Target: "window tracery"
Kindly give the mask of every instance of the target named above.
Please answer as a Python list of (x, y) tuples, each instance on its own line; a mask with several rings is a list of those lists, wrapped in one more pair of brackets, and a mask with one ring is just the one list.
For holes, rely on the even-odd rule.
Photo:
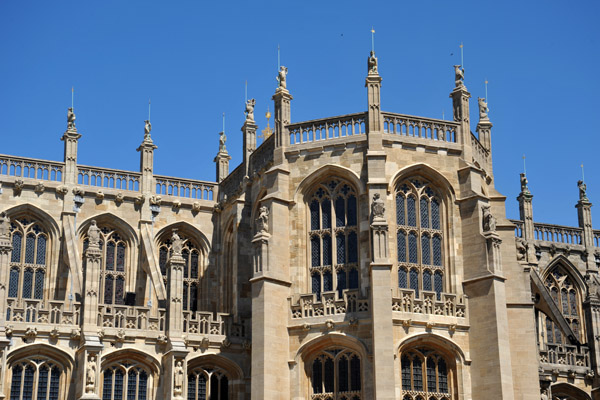
[(50, 360), (39, 358), (20, 361), (12, 365), (11, 370), (12, 376), (10, 382), (10, 400), (28, 400), (32, 399), (41, 400), (59, 400), (61, 388), (62, 368), (57, 364)]
[(31, 299), (43, 299), (44, 295), (44, 287), (47, 270), (48, 251), (49, 243), (49, 235), (37, 222), (24, 218), (12, 220), (11, 226), (11, 239), (13, 248), (11, 253), (9, 279), (9, 286), (8, 297)]
[(445, 358), (434, 350), (423, 347), (409, 350), (403, 353), (401, 359), (401, 375), (403, 400), (450, 400), (454, 399), (453, 392), (451, 385), (451, 371)]
[[(550, 293), (552, 298), (570, 326), (577, 338), (581, 339), (582, 333), (579, 294), (577, 288), (572, 279), (562, 266), (558, 265), (546, 276), (545, 285)], [(564, 334), (560, 334), (560, 329), (555, 326), (555, 334), (551, 335), (547, 335), (547, 340), (551, 343), (564, 343)], [(547, 326), (556, 325), (548, 318), (546, 317), (546, 332), (551, 329)], [(560, 340), (553, 342), (549, 339)]]
[(310, 263), (311, 289), (320, 301), (321, 293), (335, 290), (341, 299), (345, 289), (355, 289), (359, 287), (358, 254), (358, 231), (357, 227), (358, 215), (358, 208), (356, 192), (348, 183), (336, 178), (334, 178), (320, 184), (309, 199), (310, 225), (309, 235), (310, 247)]
[(358, 400), (362, 399), (362, 385), (361, 362), (360, 356), (355, 352), (350, 350), (339, 348), (332, 348), (323, 351), (315, 357), (311, 365), (311, 382), (312, 392), (311, 399), (352, 400)]
[(195, 368), (188, 375), (188, 390), (187, 399), (192, 400), (229, 400), (229, 380), (225, 372), (217, 368), (206, 368)]
[(443, 240), (441, 200), (430, 183), (420, 178), (407, 180), (400, 184), (396, 196), (397, 251), (398, 271), (398, 287), (415, 289), (415, 297), (419, 296), (420, 291), (435, 291), (439, 301), (444, 288)]
[(149, 391), (151, 387), (150, 382), (150, 374), (139, 364), (127, 362), (122, 362), (106, 367), (103, 371), (103, 377), (102, 400), (146, 400), (150, 398)]

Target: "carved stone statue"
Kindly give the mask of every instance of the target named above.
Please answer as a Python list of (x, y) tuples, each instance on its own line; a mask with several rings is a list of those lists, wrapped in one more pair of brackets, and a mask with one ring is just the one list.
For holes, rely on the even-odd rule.
[(526, 259), (527, 251), (527, 244), (524, 239), (520, 238), (516, 238), (516, 242), (517, 258), (518, 261), (523, 261)]
[(487, 106), (487, 103), (485, 98), (478, 98), (479, 113), (480, 119), (480, 120), (489, 119), (487, 114), (489, 110)]
[(219, 133), (220, 137), (219, 138), (219, 152), (227, 152), (226, 147), (226, 142), (227, 138), (224, 131), (223, 131)]
[(520, 175), (521, 193), (529, 194), (530, 192), (528, 188), (528, 181), (526, 177), (525, 173), (521, 173)]
[(259, 209), (259, 214), (257, 218), (256, 219), (256, 227), (257, 233), (262, 232), (267, 232), (268, 230), (268, 218), (270, 213), (269, 212), (268, 208), (265, 206), (261, 206)]
[(182, 253), (183, 241), (177, 232), (177, 229), (173, 229), (171, 240), (172, 244), (172, 252), (174, 256), (177, 255), (181, 256)]
[(378, 61), (374, 51), (370, 51), (370, 55), (368, 58), (368, 73), (371, 74), (377, 74), (378, 72)]
[(579, 197), (580, 201), (589, 201), (586, 194), (587, 187), (583, 180), (579, 180), (578, 183), (579, 193)]
[(600, 276), (596, 273), (589, 273), (585, 275), (584, 279), (588, 288), (587, 298), (591, 298), (600, 299)]
[(548, 393), (547, 389), (543, 389), (541, 395), (541, 400), (549, 400)]
[(86, 368), (86, 393), (94, 393), (96, 377), (96, 360), (95, 356), (91, 355), (88, 360)]
[(181, 396), (183, 392), (184, 370), (183, 371), (182, 361), (178, 360), (174, 369), (174, 395), (177, 396)]
[(90, 227), (88, 229), (88, 237), (89, 247), (99, 247), (100, 237), (100, 230), (97, 226), (97, 221), (93, 220), (92, 219)]
[(76, 117), (72, 107), (70, 108), (68, 108), (68, 130), (75, 130), (76, 128), (75, 123)]
[(385, 205), (384, 201), (380, 198), (380, 194), (379, 193), (375, 193), (373, 197), (373, 201), (371, 205), (372, 217), (374, 219), (383, 219), (384, 217), (385, 209)]
[(151, 124), (149, 120), (145, 120), (145, 129), (144, 140), (146, 140), (150, 139), (150, 133), (152, 128)]
[(250, 99), (246, 101), (245, 110), (246, 116), (246, 120), (254, 121), (254, 108), (256, 103), (255, 99)]
[(484, 232), (495, 232), (496, 230), (496, 220), (494, 216), (492, 215), (490, 206), (484, 206), (483, 209), (483, 228)]
[(7, 215), (7, 214), (3, 212), (1, 213), (0, 214), (0, 239), (8, 239), (10, 236), (10, 219)]
[(277, 79), (279, 83), (279, 87), (283, 89), (286, 89), (287, 87), (286, 79), (288, 70), (285, 66), (280, 66), (280, 67)]
[(464, 74), (465, 70), (459, 65), (454, 65), (455, 75), (455, 83), (456, 87), (459, 87), (464, 85), (463, 80), (464, 82)]

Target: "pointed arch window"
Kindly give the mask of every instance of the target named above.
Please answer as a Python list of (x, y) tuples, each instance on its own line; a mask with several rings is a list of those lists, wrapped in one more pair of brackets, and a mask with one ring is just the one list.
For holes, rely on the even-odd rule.
[[(550, 293), (554, 301), (564, 317), (579, 340), (585, 342), (584, 332), (582, 332), (582, 321), (580, 311), (580, 294), (571, 276), (562, 265), (557, 265), (550, 271), (545, 280), (545, 285)], [(548, 334), (547, 339), (550, 343), (563, 343), (564, 339), (560, 333), (550, 336)], [(546, 318), (546, 324), (554, 324), (550, 319)], [(560, 332), (560, 330), (556, 325), (556, 331)], [(553, 342), (549, 339), (555, 340)], [(558, 339), (562, 340), (557, 342)]]
[(443, 356), (434, 350), (424, 347), (404, 351), (401, 357), (401, 376), (403, 400), (415, 400), (419, 398), (425, 398), (429, 400), (450, 400), (454, 399), (454, 391), (450, 384), (453, 372), (449, 368), (449, 364)]
[(347, 399), (358, 400), (363, 399), (362, 388), (361, 360), (359, 355), (355, 352), (350, 350), (339, 348), (332, 348), (323, 351), (315, 357), (311, 364), (310, 373), (312, 393), (311, 399)]
[[(183, 241), (182, 256), (184, 260), (183, 279), (183, 309), (187, 311), (198, 311), (198, 296), (200, 288), (200, 281), (205, 265), (205, 258), (201, 248), (194, 243), (192, 239), (178, 231), (179, 235)], [(172, 244), (170, 238), (162, 241), (159, 247), (159, 264), (165, 285), (168, 289), (167, 280), (168, 270), (167, 272), (168, 261), (171, 254), (171, 248)]]
[(396, 236), (397, 254), (398, 288), (413, 289), (418, 298), (420, 291), (434, 291), (439, 301), (444, 288), (443, 241), (444, 234), (442, 230), (441, 211), (441, 198), (429, 182), (421, 178), (415, 178), (404, 181), (399, 185), (396, 195), (396, 219), (397, 231)]
[(12, 220), (11, 226), (12, 244), (13, 248), (11, 253), (10, 264), (8, 297), (28, 299), (43, 299), (48, 256), (49, 235), (39, 223), (25, 218)]
[(17, 362), (11, 366), (10, 393), (9, 400), (58, 400), (63, 397), (59, 396), (63, 390), (63, 368), (53, 361), (41, 358), (34, 358)]
[(103, 368), (102, 387), (102, 392), (101, 396), (102, 400), (147, 400), (151, 398), (150, 394), (151, 386), (151, 375), (141, 364), (126, 362), (121, 362), (110, 366)]
[(192, 372), (188, 373), (188, 382), (187, 399), (192, 400), (229, 400), (229, 378), (225, 372), (218, 368), (199, 367), (192, 370)]
[(343, 298), (344, 289), (357, 289), (359, 285), (358, 256), (358, 208), (356, 191), (344, 181), (334, 178), (321, 183), (309, 198), (310, 228), (309, 234), (311, 290), (320, 301), (322, 292), (336, 291), (339, 298)]

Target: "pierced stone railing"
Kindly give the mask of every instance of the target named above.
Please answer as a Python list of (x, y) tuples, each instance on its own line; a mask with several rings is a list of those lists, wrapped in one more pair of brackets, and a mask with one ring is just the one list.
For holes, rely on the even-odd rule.
[(7, 322), (34, 324), (74, 325), (79, 325), (80, 309), (80, 303), (65, 301), (54, 301), (31, 299), (14, 299), (9, 298), (7, 301)]
[(272, 135), (264, 141), (250, 156), (249, 175), (251, 176), (267, 166), (273, 160), (274, 144), (274, 135)]
[(201, 335), (226, 335), (226, 322), (225, 320), (228, 314), (221, 313), (217, 313), (216, 316), (211, 312), (195, 311), (197, 312), (187, 311), (183, 311), (183, 332), (185, 333)]
[(55, 181), (59, 182), (62, 181), (62, 176), (64, 168), (64, 163), (37, 159), (25, 158), (16, 156), (0, 155), (0, 175), (4, 175), (22, 178), (27, 178), (39, 180)]
[(523, 236), (523, 232), (524, 226), (523, 221), (519, 220), (511, 220), (509, 221), (515, 224), (515, 237), (520, 238), (524, 237)]
[(536, 240), (553, 242), (571, 244), (582, 244), (583, 229), (579, 228), (538, 223), (534, 223), (534, 237)]
[(441, 293), (439, 299), (436, 292), (425, 291), (421, 291), (419, 298), (415, 297), (415, 292), (411, 289), (399, 289), (399, 297), (392, 298), (392, 310), (402, 312), (435, 315), (447, 316), (463, 318), (466, 317), (466, 304), (463, 296), (447, 293)]
[(337, 298), (337, 292), (322, 292), (320, 300), (317, 300), (317, 294), (302, 294), (297, 304), (290, 304), (291, 313), (292, 319), (297, 319), (326, 316), (331, 315), (352, 313), (365, 312), (369, 311), (369, 303), (367, 299), (360, 298), (358, 289), (345, 290), (341, 299)]
[(148, 307), (129, 306), (117, 305), (99, 305), (98, 320), (98, 326), (105, 328), (131, 329), (145, 331), (158, 331), (163, 332), (165, 328), (166, 309), (152, 309)]
[(220, 192), (223, 197), (231, 198), (233, 196), (240, 190), (244, 177), (244, 166), (245, 165), (241, 164), (222, 181), (219, 186)]
[(600, 247), (600, 231), (593, 231), (593, 236), (594, 246), (596, 247)]
[(78, 165), (78, 184), (88, 186), (98, 187), (110, 189), (134, 191), (139, 191), (140, 187), (141, 173), (137, 172), (118, 170), (103, 168)]
[(215, 200), (216, 196), (217, 184), (210, 182), (185, 179), (162, 176), (155, 175), (156, 189), (156, 194), (161, 195), (167, 195), (202, 200)]
[(473, 153), (472, 151), (473, 162), (477, 163), (480, 167), (485, 168), (488, 162), (489, 152), (484, 147), (473, 133), (471, 133), (471, 142)]
[(366, 133), (365, 123), (367, 114), (363, 112), (341, 116), (327, 118), (300, 122), (288, 125), (287, 128), (289, 133), (290, 145), (294, 145), (302, 143), (313, 142), (358, 135), (362, 135)]
[(382, 112), (384, 120), (384, 133), (399, 135), (403, 136), (434, 140), (455, 143), (459, 143), (458, 132), (459, 124), (455, 122), (421, 117), (417, 117), (387, 112)]
[(589, 348), (585, 345), (581, 345), (578, 350), (577, 346), (558, 344), (551, 344), (547, 343), (545, 346), (546, 350), (540, 350), (540, 363), (565, 365), (579, 367), (589, 367), (590, 363)]

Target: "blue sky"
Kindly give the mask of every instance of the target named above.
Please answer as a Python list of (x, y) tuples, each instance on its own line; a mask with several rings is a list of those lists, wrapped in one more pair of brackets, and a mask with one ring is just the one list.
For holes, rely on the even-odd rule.
[[(225, 111), (228, 148), (233, 158), (231, 170), (241, 161), (241, 132), (244, 116), (244, 82), (248, 80), (248, 96), (257, 99), (255, 116), (261, 130), (266, 124), (265, 113), (276, 85), (277, 45), (281, 46), (281, 63), (289, 68), (288, 87), (293, 96), (292, 122), (366, 110), (366, 58), (371, 47), (370, 28), (376, 29), (376, 50), (383, 79), (382, 108), (387, 111), (438, 118), (451, 116), (452, 65), (460, 62), (459, 43), (463, 42), (467, 86), (472, 95), (471, 109), (472, 123), (477, 122), (476, 97), (485, 95), (484, 80), (489, 79), (488, 89), (496, 186), (507, 198), (508, 217), (518, 218), (517, 196), (524, 152), (527, 157), (527, 170), (534, 201), (534, 220), (576, 226), (577, 181), (581, 176), (580, 164), (584, 163), (589, 197), (600, 204), (598, 137), (600, 29), (597, 19), (600, 9), (598, 1), (461, 1), (399, 1), (207, 2), (181, 1), (25, 2), (0, 1), (0, 133), (2, 140), (1, 153), (56, 160), (62, 160), (61, 136), (66, 126), (66, 111), (71, 102), (71, 87), (75, 86), (75, 108), (80, 134), (79, 163), (135, 171), (140, 167), (136, 149), (143, 137), (143, 122), (148, 113), (148, 97), (152, 99), (152, 137), (159, 147), (155, 156), (155, 174), (210, 180), (215, 180), (214, 158)], [(600, 228), (600, 213), (593, 226)]]

